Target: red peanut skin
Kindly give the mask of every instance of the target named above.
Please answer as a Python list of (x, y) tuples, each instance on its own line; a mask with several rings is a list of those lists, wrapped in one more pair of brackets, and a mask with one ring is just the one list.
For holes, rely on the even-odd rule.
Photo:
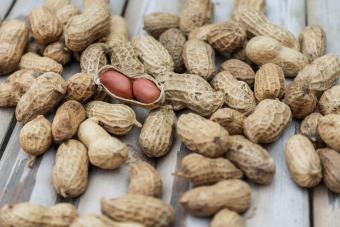
[(103, 73), (100, 78), (101, 83), (106, 87), (109, 91), (117, 96), (127, 99), (134, 99), (133, 95), (132, 84), (131, 80), (129, 78), (122, 74), (116, 71), (112, 70)]
[(156, 101), (158, 99), (160, 95), (160, 91), (156, 85), (151, 81), (146, 79), (145, 79), (140, 78), (133, 81), (133, 94), (136, 100), (143, 103), (152, 103)]

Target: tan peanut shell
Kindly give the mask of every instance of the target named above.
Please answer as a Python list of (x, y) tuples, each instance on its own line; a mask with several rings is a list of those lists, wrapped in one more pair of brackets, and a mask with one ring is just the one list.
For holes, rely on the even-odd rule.
[(247, 8), (249, 9), (243, 9), (240, 13), (239, 19), (241, 23), (247, 30), (247, 31), (256, 36), (267, 36), (272, 38), (276, 40), (281, 43), (285, 47), (291, 48), (299, 51), (299, 43), (292, 33), (286, 29), (279, 26), (270, 22), (266, 17), (263, 12), (257, 11), (258, 10)]
[(244, 120), (244, 133), (252, 142), (257, 143), (271, 143), (277, 140), (292, 121), (292, 114), (290, 108), (285, 104), (279, 100), (265, 99), (259, 103), (255, 109), (255, 111)]
[(112, 134), (119, 135), (125, 135), (131, 131), (133, 127), (141, 127), (142, 125), (137, 121), (135, 112), (129, 106), (122, 104), (114, 104), (108, 103), (101, 101), (90, 101), (86, 106), (86, 113), (88, 118), (92, 118), (96, 119), (103, 128), (107, 131)]
[(191, 150), (203, 155), (207, 157), (213, 158), (220, 157), (225, 154), (228, 150), (229, 146), (229, 136), (228, 131), (221, 126), (217, 123), (210, 120), (204, 118), (196, 114), (192, 113), (187, 113), (180, 116), (177, 123), (177, 134), (183, 143)]
[(54, 140), (55, 141), (59, 142), (67, 140), (67, 139), (71, 139), (77, 132), (78, 128), (82, 121), (86, 120), (86, 112), (82, 104), (77, 101), (73, 100), (69, 100), (62, 104), (57, 110), (54, 118), (52, 124), (52, 132)]
[(225, 95), (225, 104), (234, 109), (238, 111), (247, 115), (253, 112), (256, 106), (256, 102), (255, 97), (253, 92), (247, 83), (243, 81), (238, 81), (232, 74), (227, 71), (222, 71), (216, 75), (211, 82), (212, 86), (214, 89), (223, 91)]
[(240, 16), (241, 17), (242, 10), (249, 9), (260, 11), (261, 13), (265, 13), (266, 1), (264, 0), (234, 0), (234, 5), (232, 13), (232, 18), (237, 21), (239, 21), (241, 20)]
[(319, 107), (320, 111), (323, 115), (332, 114), (340, 114), (340, 85), (336, 85), (325, 91), (322, 95), (319, 100)]
[(317, 147), (324, 147), (325, 144), (324, 143), (320, 137), (317, 130), (319, 121), (322, 116), (320, 113), (311, 113), (310, 115), (306, 116), (304, 120), (301, 123), (300, 130), (301, 134), (302, 134), (310, 139), (313, 144)]
[(336, 114), (329, 114), (325, 116), (324, 116), (319, 119), (318, 127), (318, 131), (319, 135), (324, 142), (331, 148), (332, 148), (337, 151), (340, 152), (340, 139), (339, 135), (340, 131), (340, 115)]
[(95, 7), (100, 7), (102, 9), (106, 9), (104, 10), (109, 11), (110, 9), (110, 1), (108, 0), (83, 0), (83, 5), (84, 11), (90, 11)]
[(78, 218), (69, 226), (72, 227), (94, 227), (98, 226), (103, 227), (146, 227), (143, 225), (138, 223), (126, 222), (117, 222), (103, 215), (86, 215)]
[(65, 46), (64, 42), (63, 41), (59, 41), (57, 42), (49, 44), (44, 50), (43, 55), (43, 56), (48, 57), (54, 60), (60, 64), (64, 65), (70, 61), (71, 57), (71, 53)]
[(80, 124), (78, 131), (78, 137), (80, 141), (84, 143), (88, 149), (88, 154), (90, 162), (93, 165), (103, 169), (115, 169), (119, 167), (127, 160), (128, 156), (128, 148), (126, 145), (116, 138), (107, 133), (98, 123), (95, 119), (87, 119)]
[(321, 161), (322, 167), (323, 181), (329, 190), (336, 193), (340, 193), (340, 173), (339, 169), (340, 161), (340, 154), (336, 151), (332, 149), (326, 148), (322, 149), (317, 150)]
[(217, 25), (218, 27), (220, 23), (215, 23), (211, 24), (207, 24), (200, 27), (198, 27), (192, 30), (188, 35), (188, 39), (197, 39), (203, 41), (208, 41), (208, 35), (212, 29), (213, 30)]
[(184, 46), (186, 41), (186, 38), (182, 32), (182, 31), (176, 28), (171, 28), (173, 29), (169, 29), (161, 34), (159, 38), (160, 43), (166, 48), (168, 52), (171, 56), (174, 63), (174, 71), (178, 73), (184, 72), (185, 68), (182, 55)]
[(135, 222), (140, 223), (148, 227), (165, 227), (170, 226), (174, 218), (174, 211), (172, 207), (168, 204), (156, 198), (151, 197), (142, 195), (129, 195), (118, 198), (110, 199), (101, 199), (101, 209), (103, 213), (111, 218), (116, 221), (123, 222)]
[(30, 157), (30, 159), (27, 163), (28, 167), (33, 167), (36, 160), (37, 156), (41, 155), (49, 149), (52, 144), (53, 140), (51, 128), (51, 124), (44, 116), (40, 115), (30, 121), (24, 126), (20, 132), (19, 141), (22, 148)]
[(308, 84), (311, 90), (316, 91), (324, 91), (330, 88), (335, 85), (338, 78), (340, 74), (340, 61), (338, 57), (334, 54), (328, 54), (314, 60), (313, 62), (305, 67), (300, 71), (294, 81), (302, 81)]
[(131, 165), (129, 172), (130, 183), (129, 185), (128, 194), (135, 194), (148, 196), (155, 197), (160, 197), (162, 194), (163, 189), (162, 185), (162, 181), (160, 176), (156, 169), (152, 166), (146, 162), (142, 161), (138, 161), (138, 162)]
[(289, 138), (286, 145), (285, 151), (285, 155), (289, 170), (291, 175), (293, 179), (299, 186), (309, 188), (313, 187), (319, 184), (322, 178), (321, 165), (320, 159), (317, 152), (315, 150), (313, 145), (309, 139), (301, 134), (297, 134)]
[(251, 65), (254, 63), (247, 57), (246, 52), (246, 47), (249, 41), (250, 40), (246, 40), (241, 48), (236, 51), (231, 55), (232, 57), (232, 58), (243, 61), (250, 65)]
[(33, 83), (35, 79), (35, 77), (38, 74), (31, 70), (27, 70), (23, 69), (24, 70), (19, 70), (13, 73), (2, 83), (0, 83), (0, 107), (9, 107), (16, 106), (16, 105), (22, 96), (23, 96)]
[(34, 81), (32, 85), (27, 91), (20, 99), (16, 107), (16, 117), (17, 121), (24, 124), (41, 114), (47, 113), (55, 108), (58, 103), (62, 100), (66, 92), (66, 83), (62, 77), (58, 73), (48, 72), (40, 76)]
[(85, 191), (87, 187), (89, 166), (89, 160), (86, 147), (80, 142), (76, 140), (71, 139), (66, 141), (60, 145), (57, 151), (55, 164), (53, 168), (53, 184), (58, 194), (65, 198), (72, 198), (76, 197), (80, 195)]
[(168, 106), (163, 106), (157, 109), (150, 112), (144, 123), (143, 127), (139, 136), (139, 144), (143, 152), (149, 157), (160, 157), (166, 155), (169, 151), (172, 145), (173, 139), (174, 129), (176, 122), (176, 116), (171, 106), (167, 105)]
[(225, 208), (229, 209), (233, 211), (241, 213), (245, 211), (250, 207), (251, 203), (251, 189), (249, 185), (245, 182), (241, 180), (237, 179), (231, 179), (222, 181), (210, 186), (203, 186), (192, 189), (184, 193), (180, 200), (180, 202), (185, 209), (191, 214), (195, 216), (201, 216), (203, 217), (210, 216)]
[(45, 0), (43, 6), (47, 7), (50, 11), (55, 12), (60, 9), (66, 5), (70, 4), (70, 0)]
[(210, 120), (211, 120), (218, 123), (228, 131), (231, 135), (239, 134), (243, 134), (243, 123), (245, 119), (245, 115), (238, 111), (230, 108), (221, 108), (211, 115)]
[(25, 53), (31, 52), (36, 53), (40, 55), (42, 55), (44, 50), (46, 46), (46, 45), (38, 43), (34, 38), (31, 33), (32, 32), (29, 32), (28, 45), (26, 47)]
[(246, 224), (244, 219), (237, 213), (228, 209), (223, 209), (217, 213), (213, 218), (210, 226), (213, 227), (246, 227)]
[(89, 45), (82, 53), (80, 58), (80, 62), (81, 72), (86, 73), (90, 75), (94, 78), (96, 77), (99, 70), (101, 68), (106, 65), (108, 63), (106, 55), (107, 47), (105, 44), (101, 43), (96, 43)]
[(135, 49), (136, 53), (143, 64), (144, 64), (146, 73), (150, 74), (154, 77), (163, 72), (168, 72), (168, 71), (172, 72), (174, 69), (174, 64), (172, 59), (170, 55), (163, 45), (151, 36), (142, 35), (137, 37), (132, 40), (132, 45)]
[(15, 226), (26, 227), (38, 227), (42, 226), (47, 227), (67, 227), (78, 217), (78, 213), (76, 208), (72, 205), (67, 203), (60, 203), (50, 207), (45, 207), (38, 205), (26, 202), (21, 203), (10, 205), (5, 205), (0, 211), (0, 222), (3, 227), (11, 227)]
[(16, 69), (21, 57), (25, 50), (25, 48), (28, 42), (29, 36), (29, 32), (25, 22), (14, 20), (9, 20), (1, 23), (0, 30), (0, 76), (11, 72)]
[(40, 73), (50, 72), (59, 73), (59, 74), (63, 72), (63, 66), (56, 61), (48, 57), (43, 57), (31, 52), (24, 54), (21, 59), (19, 64), (19, 68), (24, 69), (30, 69)]
[(265, 99), (273, 99), (277, 98), (280, 99), (284, 95), (286, 86), (285, 83), (285, 79), (283, 71), (281, 67), (272, 63), (268, 63), (263, 65), (262, 65), (258, 71), (256, 72), (255, 79), (255, 83), (254, 90), (255, 96), (258, 101), (261, 101)]
[(209, 116), (222, 106), (224, 102), (224, 95), (222, 91), (215, 91), (209, 84), (209, 83), (199, 76), (191, 74), (164, 73), (164, 74), (158, 76), (156, 79), (159, 83), (164, 89), (165, 97), (166, 101), (173, 105), (175, 110), (175, 107), (186, 107), (195, 112), (203, 116)]
[(239, 179), (243, 177), (242, 171), (237, 168), (228, 160), (224, 158), (218, 158), (214, 159), (205, 157), (199, 154), (189, 154), (182, 159), (181, 165), (181, 169), (173, 174), (177, 176), (183, 177), (189, 180), (194, 186), (198, 186), (214, 184), (220, 181), (230, 179)]
[(252, 87), (254, 84), (255, 77), (255, 73), (251, 66), (244, 62), (240, 60), (236, 59), (231, 59), (222, 63), (221, 68), (222, 71), (227, 71), (233, 75), (237, 80), (240, 80), (245, 82), (250, 86)]
[(248, 43), (246, 47), (246, 54), (249, 59), (256, 64), (261, 65), (268, 63), (272, 63), (276, 64), (281, 67), (284, 72), (286, 77), (295, 77), (301, 69), (303, 69), (308, 63), (308, 58), (297, 50), (283, 46), (280, 42), (268, 36), (258, 36), (251, 39)]
[(111, 16), (110, 23), (110, 31), (106, 36), (102, 38), (105, 42), (107, 45), (111, 47), (114, 43), (121, 41), (128, 41), (129, 36), (128, 33), (128, 26), (126, 21), (123, 16), (115, 15), (115, 16)]
[(224, 52), (231, 53), (242, 47), (247, 37), (246, 31), (240, 25), (240, 24), (233, 22), (227, 22), (223, 23), (220, 23), (212, 28), (208, 34), (208, 41), (211, 46), (217, 51), (220, 52)]
[(214, 5), (211, 0), (184, 0), (182, 4), (182, 6), (180, 18), (180, 23), (179, 25), (181, 30), (186, 34), (190, 32), (196, 28), (200, 27), (206, 24), (208, 24), (212, 22), (214, 18)]
[(226, 158), (228, 159), (244, 172), (245, 176), (255, 183), (262, 184), (268, 184), (272, 182), (276, 169), (274, 160), (266, 150), (261, 146), (250, 141), (244, 137), (239, 135), (230, 137), (230, 149), (226, 154)]
[(187, 41), (184, 46), (183, 51), (183, 60), (186, 68), (189, 73), (201, 76), (203, 78), (206, 80), (210, 80), (215, 73), (216, 68), (215, 63), (215, 53), (212, 47), (208, 44), (202, 41), (193, 39)]
[(311, 62), (317, 58), (323, 56), (325, 53), (327, 45), (327, 41), (325, 32), (324, 31), (321, 26), (317, 25), (310, 25), (312, 26), (308, 26), (300, 33), (299, 38), (301, 52), (308, 57), (309, 61)]
[(162, 33), (169, 29), (174, 28), (178, 28), (179, 26), (179, 22), (180, 18), (177, 16), (173, 14), (165, 12), (154, 12), (149, 14), (144, 17), (144, 30), (145, 30), (151, 35), (157, 39)]
[(317, 105), (317, 98), (313, 91), (311, 91), (308, 85), (304, 83), (295, 81), (289, 85), (286, 90), (284, 101), (290, 108), (294, 117), (300, 119), (305, 117), (308, 115), (313, 112)]
[(55, 12), (56, 16), (60, 22), (61, 22), (63, 26), (67, 24), (68, 20), (72, 17), (77, 15), (81, 13), (80, 12), (79, 8), (72, 4), (67, 4), (60, 8)]
[(71, 76), (67, 82), (67, 90), (66, 99), (71, 100), (75, 100), (82, 103), (86, 101), (93, 96), (96, 90), (96, 85), (91, 75), (84, 73), (78, 73), (72, 76)]

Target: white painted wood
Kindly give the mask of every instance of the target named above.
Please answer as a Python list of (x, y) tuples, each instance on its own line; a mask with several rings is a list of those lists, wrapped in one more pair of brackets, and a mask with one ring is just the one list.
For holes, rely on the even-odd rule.
[(1, 1), (0, 16), (0, 22), (2, 21), (10, 8), (14, 1), (15, 0), (3, 0)]

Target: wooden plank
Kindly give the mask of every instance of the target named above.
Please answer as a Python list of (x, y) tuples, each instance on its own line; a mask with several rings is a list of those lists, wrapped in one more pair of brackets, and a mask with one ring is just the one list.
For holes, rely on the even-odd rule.
[(0, 23), (4, 18), (5, 20), (5, 18), (9, 11), (14, 1), (15, 0), (3, 0), (1, 1), (0, 16)]
[[(340, 51), (340, 45), (338, 41), (339, 34), (340, 30), (340, 23), (338, 19), (338, 13), (340, 9), (340, 2), (336, 0), (326, 0), (322, 1), (314, 0), (307, 1), (307, 6), (308, 14), (307, 21), (309, 25), (318, 24), (322, 26), (325, 31), (327, 38), (327, 53), (336, 53), (339, 57)], [(322, 184), (313, 190), (313, 208), (314, 226), (317, 227), (340, 227), (340, 223), (339, 219), (340, 213), (340, 195), (329, 191), (324, 184)]]

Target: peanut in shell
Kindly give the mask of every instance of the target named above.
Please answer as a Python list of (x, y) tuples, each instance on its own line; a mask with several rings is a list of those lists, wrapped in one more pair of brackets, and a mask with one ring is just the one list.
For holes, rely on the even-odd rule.
[(143, 225), (138, 223), (126, 222), (117, 222), (103, 215), (85, 215), (77, 218), (70, 226), (71, 227), (92, 227), (96, 226), (105, 227), (146, 227)]
[(82, 53), (80, 58), (80, 62), (81, 72), (86, 73), (90, 75), (94, 78), (96, 77), (99, 70), (101, 68), (106, 65), (107, 65), (108, 61), (106, 55), (107, 49), (107, 45), (103, 43), (96, 43), (89, 45)]
[(255, 73), (251, 66), (246, 63), (246, 62), (236, 59), (229, 59), (222, 63), (221, 67), (221, 71), (227, 71), (233, 75), (237, 80), (240, 80), (245, 82), (250, 86), (252, 87), (254, 84), (255, 77)]
[(30, 69), (40, 73), (51, 72), (53, 72), (61, 74), (63, 71), (63, 66), (56, 61), (48, 57), (43, 57), (31, 52), (27, 52), (29, 53), (24, 54), (21, 59), (19, 63), (19, 68), (22, 69)]
[(154, 12), (149, 14), (144, 17), (144, 30), (145, 30), (151, 35), (157, 39), (164, 32), (169, 29), (174, 28), (178, 28), (179, 26), (179, 22), (180, 18), (177, 16), (173, 14), (165, 12)]
[(67, 82), (67, 88), (66, 99), (69, 100), (75, 100), (81, 103), (85, 102), (90, 98), (93, 96), (96, 91), (96, 85), (91, 75), (84, 73), (78, 73), (71, 76)]
[(317, 58), (323, 56), (325, 53), (327, 45), (327, 40), (326, 35), (324, 31), (321, 26), (317, 25), (310, 25), (312, 26), (308, 26), (300, 33), (299, 38), (301, 52), (308, 57), (309, 61), (311, 62)]
[(317, 130), (319, 121), (322, 116), (322, 114), (318, 113), (311, 113), (310, 115), (306, 116), (302, 122), (301, 121), (300, 131), (303, 135), (309, 138), (316, 148), (317, 147), (324, 147), (325, 145), (321, 138), (320, 138), (319, 134)]
[(128, 28), (127, 22), (124, 17), (117, 15), (113, 16), (111, 16), (110, 25), (110, 30), (108, 34), (104, 37), (101, 39), (110, 47), (115, 43), (121, 41), (128, 41), (129, 36), (128, 33), (129, 33)]
[(246, 223), (244, 219), (237, 213), (228, 209), (223, 209), (217, 213), (213, 218), (211, 223), (211, 227), (246, 227)]
[(56, 16), (60, 22), (65, 26), (70, 18), (79, 14), (80, 14), (80, 12), (79, 8), (72, 4), (67, 4), (60, 8), (55, 12)]
[(336, 85), (325, 91), (322, 95), (319, 100), (319, 107), (320, 111), (323, 115), (332, 114), (340, 114), (340, 85)]
[(243, 123), (246, 117), (245, 115), (238, 111), (230, 108), (221, 108), (211, 115), (210, 120), (211, 120), (218, 123), (228, 131), (231, 135), (239, 134), (243, 134)]
[(265, 13), (266, 1), (264, 0), (234, 0), (234, 5), (232, 13), (232, 18), (237, 21), (240, 21), (242, 10), (247, 9), (251, 9), (259, 11), (263, 13)]
[(336, 114), (329, 114), (325, 116), (324, 116), (319, 119), (318, 126), (318, 131), (319, 135), (324, 142), (331, 148), (335, 150), (340, 152), (340, 137), (338, 136), (340, 132), (340, 115)]
[(321, 161), (322, 167), (323, 181), (329, 190), (336, 193), (340, 193), (340, 173), (339, 168), (340, 158), (340, 154), (336, 151), (332, 149), (328, 148), (324, 148), (322, 149), (318, 149), (317, 151), (319, 155)]
[(71, 57), (71, 53), (65, 46), (64, 42), (61, 40), (57, 42), (55, 42), (50, 44), (44, 49), (43, 56), (48, 57), (54, 60), (60, 64), (63, 65), (67, 64), (70, 61)]

